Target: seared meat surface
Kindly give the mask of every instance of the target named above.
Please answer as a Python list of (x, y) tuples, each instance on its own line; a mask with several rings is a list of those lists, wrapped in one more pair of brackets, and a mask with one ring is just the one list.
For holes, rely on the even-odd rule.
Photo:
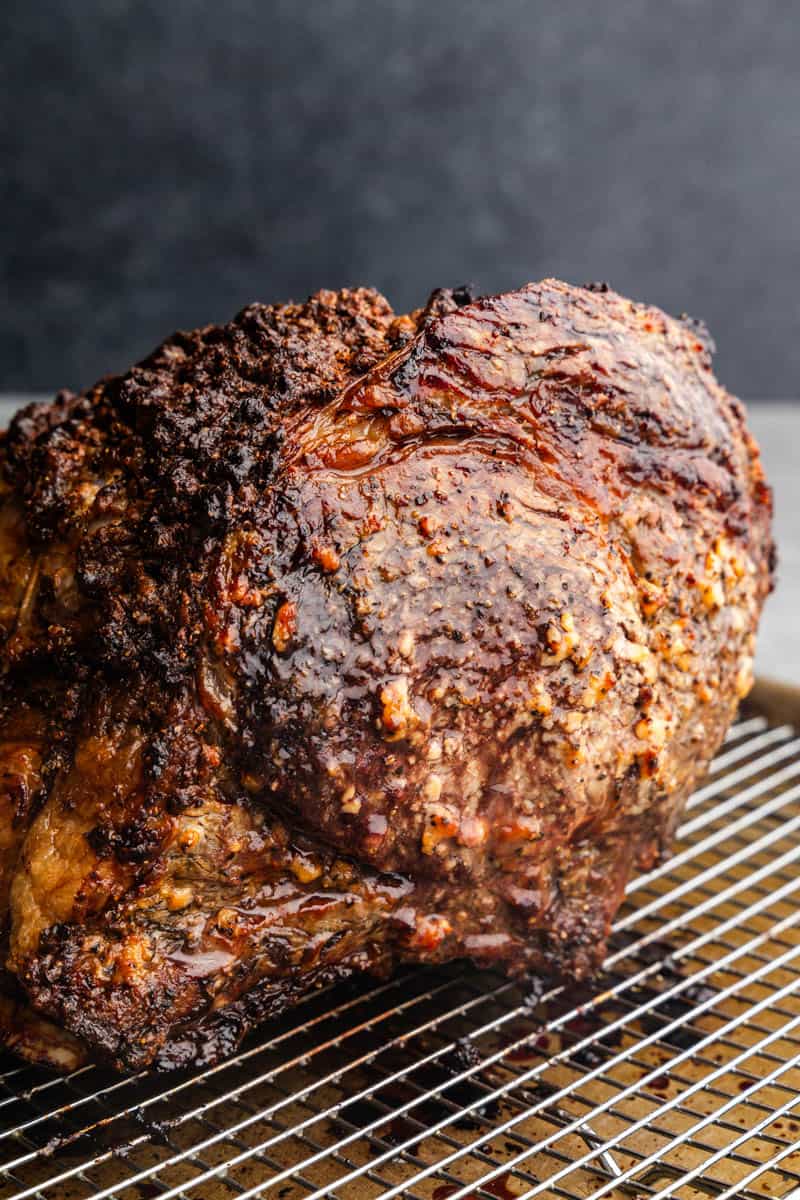
[[(655, 862), (750, 684), (754, 633), (771, 577), (770, 498), (740, 404), (715, 382), (703, 329), (608, 292), (550, 281), (479, 301), (462, 292), (436, 292), (424, 309), (398, 318), (374, 291), (321, 292), (303, 305), (250, 306), (228, 325), (176, 335), (126, 375), (19, 413), (3, 440), (0, 581), (3, 704), (0, 887), (9, 996), (0, 1008), (0, 1032), (24, 1054), (73, 1063), (87, 1050), (127, 1068), (211, 1060), (235, 1047), (247, 1028), (314, 987), (355, 971), (388, 972), (399, 963), (455, 959), (580, 977), (596, 967), (631, 870)], [(60, 1049), (42, 1047), (64, 1029)]]

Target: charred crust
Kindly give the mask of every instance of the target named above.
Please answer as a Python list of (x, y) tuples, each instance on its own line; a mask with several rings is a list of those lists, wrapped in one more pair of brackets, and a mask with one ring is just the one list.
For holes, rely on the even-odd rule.
[(400, 317), (371, 289), (321, 292), (302, 304), (250, 305), (227, 325), (177, 333), (126, 374), (18, 413), (0, 445), (5, 503), (0, 512), (3, 742), (0, 748), (9, 834), (5, 878), (13, 881), (10, 961), (32, 1004), (116, 1065), (169, 1067), (213, 1060), (233, 1049), (249, 1026), (282, 1010), (306, 990), (359, 971), (388, 972), (398, 963), (470, 958), (475, 964), (584, 977), (596, 969), (632, 864), (655, 861), (748, 686), (754, 632), (776, 561), (769, 530), (772, 499), (740, 405), (715, 382), (705, 328), (617, 296), (603, 283), (576, 289), (549, 279), (504, 296), (476, 299), (469, 288), (437, 289), (423, 308)]
[(133, 864), (141, 864), (151, 859), (162, 844), (164, 836), (162, 822), (152, 823), (138, 819), (124, 823), (118, 827), (111, 825), (97, 826), (87, 834), (87, 840), (99, 858), (114, 856), (120, 863)]

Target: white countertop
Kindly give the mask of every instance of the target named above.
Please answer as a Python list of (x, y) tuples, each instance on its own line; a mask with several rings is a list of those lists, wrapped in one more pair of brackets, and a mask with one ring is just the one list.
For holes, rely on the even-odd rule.
[[(768, 602), (760, 632), (756, 668), (758, 674), (800, 685), (800, 403), (767, 402), (749, 405), (751, 427), (761, 446), (767, 477), (775, 492), (775, 528), (779, 554), (778, 586)], [(0, 425), (4, 425), (17, 407), (35, 397), (0, 395)]]
[(756, 668), (758, 674), (800, 686), (800, 523), (800, 402), (792, 404), (763, 403), (749, 406), (750, 426), (760, 445), (767, 478), (775, 492), (775, 534), (778, 550), (778, 573), (776, 590), (768, 600), (759, 635)]

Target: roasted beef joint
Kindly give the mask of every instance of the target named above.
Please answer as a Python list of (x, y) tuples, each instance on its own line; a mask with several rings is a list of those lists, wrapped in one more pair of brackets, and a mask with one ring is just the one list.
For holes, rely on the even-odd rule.
[(465, 957), (478, 964), (578, 978), (597, 968), (628, 877), (663, 854), (687, 796), (705, 770), (750, 683), (755, 626), (771, 579), (770, 497), (741, 405), (715, 382), (704, 328), (621, 298), (603, 286), (573, 287), (551, 280), (480, 300), (463, 291), (436, 291), (425, 308), (400, 317), (373, 290), (322, 291), (304, 304), (250, 305), (228, 325), (177, 334), (125, 375), (20, 411), (2, 440), (0, 604), (3, 715), (0, 868), (4, 968), (0, 1031), (21, 1054), (70, 1066), (90, 1054), (129, 1069), (211, 1061), (234, 1048), (248, 1028), (315, 988), (350, 974)]

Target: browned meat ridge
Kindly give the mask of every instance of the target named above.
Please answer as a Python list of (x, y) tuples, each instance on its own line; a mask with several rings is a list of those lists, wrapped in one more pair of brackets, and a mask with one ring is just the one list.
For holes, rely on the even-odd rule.
[(233, 1049), (249, 1026), (292, 1003), (301, 993), (350, 973), (467, 956), (476, 963), (580, 977), (596, 968), (629, 875), (655, 862), (750, 684), (754, 633), (771, 577), (770, 497), (741, 405), (715, 382), (704, 329), (598, 287), (576, 288), (552, 280), (481, 300), (460, 291), (435, 293), (425, 309), (399, 318), (373, 290), (321, 292), (304, 304), (251, 305), (228, 325), (177, 334), (127, 374), (20, 412), (3, 438), (0, 579), (3, 708), (0, 882), (7, 973), (0, 1028), (22, 1054), (72, 1065), (88, 1052), (127, 1068), (209, 1061)]

